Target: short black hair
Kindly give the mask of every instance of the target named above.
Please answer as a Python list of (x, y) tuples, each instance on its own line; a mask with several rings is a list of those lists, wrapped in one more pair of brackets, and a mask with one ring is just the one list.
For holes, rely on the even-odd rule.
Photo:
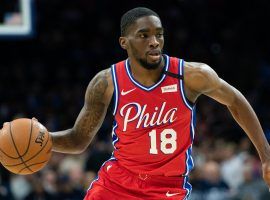
[(155, 16), (159, 18), (160, 19), (159, 15), (155, 12), (152, 10), (145, 7), (136, 7), (126, 12), (121, 18), (121, 25), (120, 23), (121, 29), (121, 36), (122, 36), (126, 35), (128, 27), (133, 24), (136, 20), (142, 17), (149, 16)]

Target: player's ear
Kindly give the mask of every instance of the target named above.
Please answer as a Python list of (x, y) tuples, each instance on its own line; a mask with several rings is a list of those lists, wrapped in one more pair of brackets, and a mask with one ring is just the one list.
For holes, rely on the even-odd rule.
[(128, 49), (128, 43), (127, 45), (128, 42), (126, 37), (122, 37), (122, 35), (119, 39), (119, 43), (122, 48), (126, 50)]

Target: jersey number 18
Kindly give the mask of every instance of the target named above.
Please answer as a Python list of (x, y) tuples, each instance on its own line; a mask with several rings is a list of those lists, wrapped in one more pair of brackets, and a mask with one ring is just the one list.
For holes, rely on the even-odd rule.
[[(164, 129), (160, 134), (160, 150), (165, 154), (173, 154), (177, 147), (176, 138), (177, 140), (177, 132), (172, 129)], [(156, 129), (155, 129), (150, 132), (149, 131), (150, 141), (150, 154), (158, 154), (157, 143), (157, 133)]]

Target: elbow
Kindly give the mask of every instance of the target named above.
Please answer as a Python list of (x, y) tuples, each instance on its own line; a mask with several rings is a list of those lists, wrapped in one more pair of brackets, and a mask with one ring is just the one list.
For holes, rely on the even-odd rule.
[(69, 153), (72, 154), (77, 154), (75, 155), (80, 154), (82, 154), (85, 150), (87, 148), (75, 148), (77, 149), (73, 149), (73, 151)]
[(88, 146), (88, 143), (87, 145), (83, 144), (79, 145), (81, 146), (78, 145), (77, 147), (79, 148), (76, 148), (76, 152), (75, 150), (74, 154), (81, 154), (86, 151), (86, 150)]
[(74, 145), (72, 149), (70, 146), (70, 148), (64, 151), (63, 150), (59, 151), (55, 150), (55, 152), (65, 153), (72, 154), (82, 154), (87, 148), (87, 146), (78, 145)]
[(82, 154), (85, 150), (86, 152), (87, 146), (88, 148), (89, 143), (84, 141), (85, 140), (78, 140), (80, 141), (75, 141), (74, 143), (74, 147), (72, 151), (72, 154)]
[(249, 105), (248, 101), (245, 98), (241, 92), (237, 90), (235, 90), (235, 93), (230, 104), (228, 105), (227, 106), (231, 112), (235, 117), (238, 117), (241, 110), (245, 110), (247, 106), (248, 105)]
[(80, 145), (79, 145), (74, 142), (72, 145), (72, 148), (71, 145), (68, 149), (68, 152), (66, 153), (73, 154), (79, 154), (83, 153), (85, 149)]
[(53, 152), (63, 153), (70, 154), (80, 154), (84, 152), (87, 148), (87, 146), (84, 146), (80, 144), (81, 145), (77, 145), (77, 144), (73, 142), (72, 144), (66, 145), (63, 147), (61, 147), (54, 145), (52, 149)]
[[(71, 129), (71, 131), (68, 138), (66, 139), (65, 148), (64, 146), (65, 153), (74, 154), (80, 154), (84, 152), (87, 148), (90, 142), (87, 141), (90, 141), (86, 138), (81, 137), (81, 135), (75, 129)], [(63, 152), (62, 150), (61, 152)]]
[(231, 95), (231, 99), (228, 105), (226, 105), (230, 108), (236, 108), (243, 103), (244, 98), (241, 92), (234, 88), (233, 94)]
[(87, 148), (91, 140), (91, 138), (87, 137), (83, 137), (79, 132), (74, 129), (68, 129), (68, 130), (52, 133), (53, 132), (50, 133), (52, 138), (52, 151), (61, 153), (76, 154), (80, 154), (84, 152)]

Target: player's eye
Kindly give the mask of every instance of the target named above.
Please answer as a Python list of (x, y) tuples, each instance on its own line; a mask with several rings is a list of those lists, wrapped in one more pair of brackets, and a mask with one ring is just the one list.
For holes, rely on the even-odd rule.
[(143, 33), (142, 33), (138, 35), (140, 36), (138, 37), (143, 38), (147, 38), (147, 35)]
[(163, 37), (163, 33), (159, 33), (155, 36), (157, 36), (157, 38), (162, 38)]

